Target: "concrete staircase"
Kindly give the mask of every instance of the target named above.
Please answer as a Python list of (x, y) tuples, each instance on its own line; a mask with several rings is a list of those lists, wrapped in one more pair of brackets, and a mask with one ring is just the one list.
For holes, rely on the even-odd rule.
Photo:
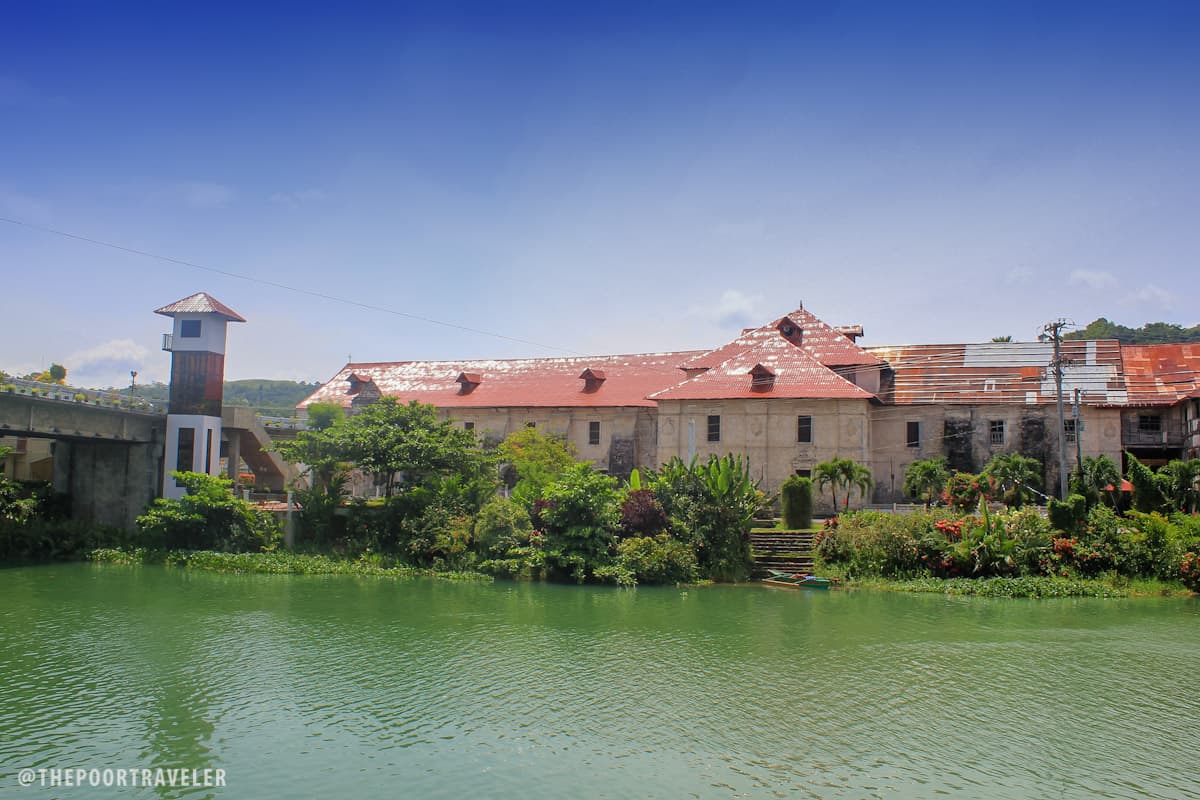
[(769, 576), (769, 569), (793, 573), (811, 573), (813, 566), (813, 533), (808, 531), (755, 531), (750, 534), (753, 564), (751, 577), (759, 579)]

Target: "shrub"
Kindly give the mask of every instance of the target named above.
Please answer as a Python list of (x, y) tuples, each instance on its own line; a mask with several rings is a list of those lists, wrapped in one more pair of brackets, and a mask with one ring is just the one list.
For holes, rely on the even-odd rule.
[(559, 576), (569, 575), (578, 582), (585, 580), (594, 568), (610, 561), (610, 551), (619, 522), (619, 497), (616, 478), (596, 472), (589, 464), (577, 463), (565, 470), (560, 479), (545, 488), (544, 497), (548, 505), (541, 513), (541, 520), (546, 523), (545, 549), (548, 567)]
[(615, 564), (595, 570), (597, 576), (614, 581), (622, 585), (643, 584), (669, 584), (694, 582), (697, 576), (697, 564), (695, 553), (686, 543), (673, 539), (664, 533), (653, 537), (634, 537), (621, 541), (617, 546), (617, 558)]
[(987, 500), (992, 499), (996, 488), (989, 476), (975, 475), (968, 473), (956, 472), (947, 479), (942, 495), (942, 503), (961, 512), (976, 509), (981, 498)]
[(629, 492), (620, 507), (620, 529), (624, 536), (654, 536), (665, 531), (668, 524), (667, 516), (662, 505), (655, 497), (653, 491), (646, 489), (636, 489)]
[(515, 548), (527, 545), (532, 528), (530, 517), (523, 507), (505, 498), (497, 497), (483, 506), (475, 520), (474, 529), (474, 538), (477, 551), (486, 556), (503, 556)]
[(784, 527), (791, 529), (802, 529), (811, 527), (812, 521), (813, 498), (812, 493), (813, 484), (811, 479), (797, 475), (793, 475), (786, 479), (781, 486), (781, 492)]
[(1179, 566), (1179, 575), (1180, 579), (1187, 588), (1194, 592), (1200, 592), (1200, 554), (1189, 550), (1181, 559)]
[(280, 526), (270, 514), (259, 511), (247, 502), (233, 496), (229, 480), (201, 473), (187, 472), (171, 472), (172, 476), (188, 492), (180, 499), (157, 498), (151, 503), (145, 514), (137, 518), (136, 523), (144, 545), (162, 549), (218, 550), (229, 552), (250, 552), (276, 545), (280, 537)]
[(1054, 528), (1068, 534), (1075, 533), (1085, 524), (1087, 517), (1087, 497), (1080, 494), (1070, 494), (1065, 502), (1054, 499), (1050, 499), (1048, 506), (1048, 514), (1050, 521)]

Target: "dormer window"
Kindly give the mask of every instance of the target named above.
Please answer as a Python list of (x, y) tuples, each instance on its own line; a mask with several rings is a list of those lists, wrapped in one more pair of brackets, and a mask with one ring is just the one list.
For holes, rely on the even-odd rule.
[(760, 363), (753, 368), (749, 372), (752, 378), (751, 385), (752, 390), (757, 391), (770, 391), (773, 387), (776, 375), (776, 373), (770, 368)]
[(786, 339), (797, 345), (801, 344), (803, 332), (801, 327), (788, 317), (784, 317), (778, 325), (778, 329), (782, 336)]
[(482, 383), (482, 376), (478, 373), (461, 372), (456, 378), (456, 382), (460, 384), (459, 394), (467, 394), (474, 390), (479, 385)]
[(594, 392), (598, 390), (606, 379), (606, 374), (602, 371), (589, 368), (584, 370), (579, 377), (585, 382), (583, 392)]
[(362, 377), (352, 373), (348, 379), (349, 385), (348, 394), (353, 395), (358, 394), (366, 384), (371, 383), (371, 379)]

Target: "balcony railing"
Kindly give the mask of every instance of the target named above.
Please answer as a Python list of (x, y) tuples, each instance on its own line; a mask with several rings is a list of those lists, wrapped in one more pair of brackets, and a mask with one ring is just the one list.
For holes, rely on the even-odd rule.
[(173, 347), (173, 334), (169, 333), (164, 333), (162, 336), (162, 350), (170, 352)]
[(1128, 446), (1151, 447), (1179, 447), (1183, 445), (1185, 440), (1185, 432), (1182, 424), (1163, 420), (1157, 427), (1143, 426), (1137, 421), (1125, 421), (1122, 426), (1122, 444)]

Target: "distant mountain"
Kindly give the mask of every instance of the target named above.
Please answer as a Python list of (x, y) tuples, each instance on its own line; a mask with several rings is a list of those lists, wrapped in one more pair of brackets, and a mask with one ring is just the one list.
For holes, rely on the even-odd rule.
[[(292, 416), (295, 412), (295, 405), (320, 387), (320, 382), (309, 383), (283, 380), (247, 379), (224, 382), (223, 399), (225, 405), (248, 406), (264, 416)], [(168, 400), (168, 386), (163, 382), (136, 385), (137, 396), (150, 400)], [(120, 390), (127, 395), (128, 386)]]
[(1064, 335), (1064, 339), (1072, 340), (1089, 339), (1116, 339), (1125, 344), (1148, 344), (1200, 342), (1200, 325), (1188, 328), (1172, 323), (1158, 322), (1148, 323), (1138, 328), (1132, 328), (1114, 323), (1104, 317), (1095, 320), (1082, 329)]

